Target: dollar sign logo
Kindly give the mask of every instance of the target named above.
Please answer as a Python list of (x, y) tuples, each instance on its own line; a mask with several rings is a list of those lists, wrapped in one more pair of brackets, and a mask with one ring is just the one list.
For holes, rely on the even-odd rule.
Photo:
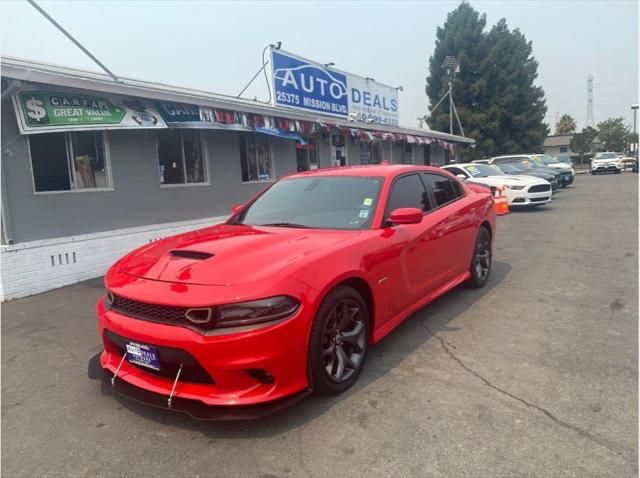
[(40, 100), (32, 96), (29, 100), (27, 100), (25, 104), (28, 110), (27, 115), (31, 118), (37, 121), (41, 121), (46, 115), (46, 111), (43, 107), (43, 102)]

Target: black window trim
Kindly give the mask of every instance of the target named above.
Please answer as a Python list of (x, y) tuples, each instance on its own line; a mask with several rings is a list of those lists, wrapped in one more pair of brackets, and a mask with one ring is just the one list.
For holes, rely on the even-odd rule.
[[(202, 135), (201, 130), (196, 129), (198, 141), (200, 145), (200, 153), (202, 157), (204, 178), (204, 182), (187, 182), (187, 175), (186, 160), (184, 148), (184, 134), (183, 129), (192, 129), (190, 128), (174, 128), (175, 131), (179, 133), (179, 139), (181, 154), (181, 162), (183, 167), (184, 177), (184, 181), (179, 183), (163, 183), (160, 175), (158, 178), (160, 188), (193, 187), (211, 186), (209, 171), (208, 149)], [(160, 140), (159, 135), (164, 131), (170, 131), (171, 128), (164, 130), (160, 129), (155, 131), (155, 151), (156, 161), (159, 171), (160, 163), (160, 154), (159, 150)]]
[(417, 174), (425, 190), (429, 197), (430, 202), (437, 206), (427, 211), (423, 211), (423, 217), (429, 214), (453, 203), (467, 196), (467, 193), (458, 180), (455, 177), (453, 180), (457, 182), (461, 194), (454, 199), (448, 202), (438, 206), (435, 200), (435, 197), (432, 191), (427, 188), (421, 174), (430, 174), (440, 176), (451, 181), (452, 178), (435, 171), (428, 171), (419, 169), (421, 170), (412, 171), (396, 176), (393, 180), (389, 188), (383, 211), (384, 211), (380, 228), (384, 228), (391, 227), (389, 220), (386, 216), (386, 212), (390, 197), (390, 194), (395, 183), (400, 178), (414, 174)]
[[(421, 174), (429, 174), (433, 175), (440, 176), (451, 181), (452, 180), (457, 184), (460, 194), (456, 198), (441, 205), (439, 205), (427, 212), (429, 213), (447, 206), (467, 196), (465, 189), (457, 178), (452, 178), (448, 176), (441, 174), (437, 172), (425, 171), (421, 171)], [(427, 192), (433, 197), (435, 204), (435, 197), (432, 190)], [(426, 189), (426, 186), (423, 179), (423, 183)]]
[[(70, 185), (70, 189), (60, 190), (48, 190), (38, 191), (36, 188), (36, 182), (31, 149), (31, 145), (32, 135), (26, 135), (26, 144), (32, 187), (33, 195), (69, 194), (100, 192), (114, 192), (114, 183), (112, 169), (110, 144), (107, 130), (82, 130), (78, 131), (70, 130), (64, 131), (53, 131), (43, 134), (63, 134), (65, 138), (65, 147)], [(108, 183), (107, 187), (85, 188), (77, 188), (72, 170), (74, 166), (70, 155), (72, 154), (72, 133), (87, 132), (99, 133), (102, 136), (104, 160), (106, 170), (106, 179)]]
[[(387, 216), (386, 212), (390, 201), (391, 193), (395, 184), (399, 179), (413, 175), (417, 175), (419, 180), (422, 185), (424, 190), (429, 196), (430, 203), (432, 201), (432, 197), (425, 185), (420, 175), (422, 171), (416, 170), (401, 174), (395, 177), (392, 182), (389, 188), (386, 200), (384, 205), (382, 221), (381, 226), (383, 228), (390, 227), (391, 224)], [(423, 211), (423, 217), (433, 209), (428, 210), (430, 211)]]
[(455, 168), (461, 171), (465, 174), (467, 179), (472, 179), (473, 177), (470, 173), (465, 170), (464, 168), (457, 165), (447, 165), (441, 169), (445, 169), (444, 170), (449, 172), (455, 176), (458, 176), (449, 169), (454, 168)]

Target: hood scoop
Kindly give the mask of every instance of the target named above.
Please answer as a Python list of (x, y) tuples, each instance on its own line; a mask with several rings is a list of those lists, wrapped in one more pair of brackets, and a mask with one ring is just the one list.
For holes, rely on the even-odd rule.
[(205, 260), (209, 258), (214, 256), (214, 254), (199, 251), (187, 250), (171, 250), (170, 252), (171, 256), (180, 258), (196, 260)]

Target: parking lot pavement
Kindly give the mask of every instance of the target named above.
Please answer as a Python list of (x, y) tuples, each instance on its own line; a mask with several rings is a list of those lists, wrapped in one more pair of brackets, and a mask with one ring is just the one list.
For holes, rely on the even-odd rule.
[(147, 408), (103, 393), (99, 382), (88, 377), (88, 362), (101, 349), (95, 329), (94, 304), (103, 291), (99, 279), (2, 305), (2, 477), (177, 476), (181, 477), (416, 476), (424, 477), (601, 476), (629, 477), (637, 475), (638, 313), (637, 174), (607, 176), (579, 176), (574, 186), (560, 192), (552, 203), (532, 212), (513, 213), (499, 218), (493, 275), (489, 286), (481, 290), (457, 289), (414, 315), (371, 351), (363, 374), (353, 390), (335, 398), (311, 397), (287, 410), (255, 422), (195, 422), (184, 416)]

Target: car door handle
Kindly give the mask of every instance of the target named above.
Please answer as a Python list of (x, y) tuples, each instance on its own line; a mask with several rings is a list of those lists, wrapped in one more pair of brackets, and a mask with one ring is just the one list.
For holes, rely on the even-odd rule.
[(435, 237), (442, 237), (445, 233), (447, 229), (447, 227), (445, 226), (439, 226), (435, 228), (434, 228), (433, 232)]

